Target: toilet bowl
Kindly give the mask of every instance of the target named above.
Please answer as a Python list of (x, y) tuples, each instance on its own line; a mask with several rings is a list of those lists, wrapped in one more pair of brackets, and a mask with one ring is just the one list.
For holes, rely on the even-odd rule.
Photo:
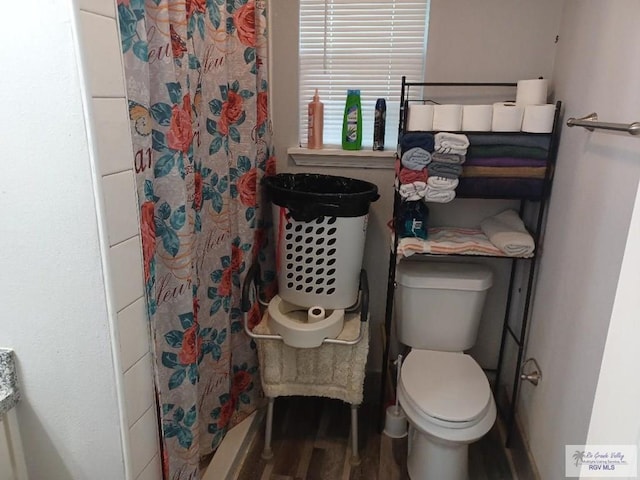
[(487, 378), (479, 365), (468, 355), (463, 353), (475, 344), (486, 295), (492, 284), (492, 272), (488, 266), (477, 264), (434, 262), (404, 262), (397, 267), (395, 299), (396, 329), (399, 341), (412, 349), (402, 365), (398, 390), (398, 399), (410, 424), (407, 466), (411, 480), (467, 480), (468, 444), (478, 440), (490, 430), (496, 419), (496, 407)]
[(496, 418), (496, 407), (488, 381), (482, 369), (469, 355), (460, 353), (413, 349), (403, 363), (398, 390), (398, 399), (410, 423), (407, 465), (409, 475), (412, 480), (468, 480), (468, 445), (484, 436), (492, 427)]

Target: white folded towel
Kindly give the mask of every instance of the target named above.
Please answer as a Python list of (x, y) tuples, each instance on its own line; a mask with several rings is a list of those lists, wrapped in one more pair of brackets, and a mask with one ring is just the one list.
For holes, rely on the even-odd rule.
[(440, 132), (435, 134), (434, 139), (435, 143), (434, 150), (439, 153), (446, 154), (451, 154), (466, 155), (466, 152), (469, 145), (469, 141), (467, 136), (463, 134), (457, 134), (446, 132)]
[(398, 190), (399, 194), (403, 199), (413, 201), (422, 199), (425, 195), (427, 188), (427, 183), (418, 181), (413, 183), (403, 184), (399, 185)]
[(492, 243), (506, 254), (510, 256), (527, 257), (532, 256), (535, 248), (535, 244), (533, 239), (526, 229), (522, 221), (515, 210), (507, 210), (499, 214), (485, 219), (480, 224), (481, 229)]
[(417, 201), (422, 200), (424, 199), (424, 195), (414, 194), (406, 194), (402, 195), (401, 193), (401, 195), (404, 201)]
[[(363, 338), (355, 345), (324, 344), (316, 348), (297, 348), (289, 346), (280, 341), (262, 340), (256, 341), (261, 368), (261, 379), (263, 391), (267, 397), (274, 398), (280, 396), (317, 396), (333, 398), (357, 405), (362, 403), (366, 364), (369, 347), (369, 320), (361, 325), (359, 314), (345, 314), (344, 327), (337, 339), (352, 340), (358, 337), (359, 328), (363, 328)], [(268, 313), (266, 311), (261, 322), (253, 329), (254, 333), (263, 334), (274, 334), (269, 325)]]
[(457, 187), (459, 182), (458, 178), (449, 178), (434, 176), (427, 178), (427, 186), (432, 190), (453, 190)]
[(455, 190), (451, 189), (446, 190), (440, 189), (435, 189), (427, 185), (426, 190), (424, 197), (424, 202), (447, 203), (451, 201), (455, 198)]

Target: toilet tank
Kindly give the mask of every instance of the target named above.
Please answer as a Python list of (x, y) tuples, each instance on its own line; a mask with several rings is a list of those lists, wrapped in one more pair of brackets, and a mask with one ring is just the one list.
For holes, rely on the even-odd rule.
[(403, 261), (397, 267), (395, 298), (394, 304), (396, 327), (399, 341), (408, 346), (420, 349), (461, 352), (470, 348), (475, 344), (480, 320), (487, 291), (492, 286), (492, 271), (487, 267), (479, 264), (414, 261)]

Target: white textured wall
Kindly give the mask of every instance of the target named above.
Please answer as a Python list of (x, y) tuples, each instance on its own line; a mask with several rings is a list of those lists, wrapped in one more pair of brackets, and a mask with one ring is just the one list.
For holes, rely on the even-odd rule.
[(637, 194), (625, 250), (602, 362), (589, 428), (587, 442), (591, 444), (635, 444), (640, 448), (640, 383), (629, 379), (637, 379), (637, 370), (640, 363), (640, 351), (636, 342), (640, 337), (640, 322), (637, 321), (640, 310), (640, 296), (637, 289), (640, 284), (640, 189)]
[[(564, 445), (585, 443), (626, 240), (640, 173), (640, 143), (630, 136), (565, 128), (562, 136), (547, 226), (547, 232), (531, 326), (528, 355), (538, 358), (544, 377), (538, 387), (523, 386), (521, 411), (533, 455), (543, 479), (557, 479), (564, 473)], [(565, 118), (596, 111), (604, 122), (630, 122), (636, 120), (640, 111), (640, 93), (637, 87), (640, 76), (640, 51), (632, 46), (640, 41), (637, 21), (640, 16), (640, 3), (634, 0), (608, 1), (606, 9), (596, 0), (567, 0), (563, 11), (560, 38), (553, 77), (557, 98), (565, 102)]]
[(472, 0), (431, 0), (431, 18), (429, 29), (426, 75), (428, 81), (457, 82), (508, 82), (542, 76), (549, 79), (553, 68), (554, 44), (558, 29), (562, 1), (554, 0), (484, 0), (479, 2)]
[[(432, 81), (490, 81), (507, 82), (539, 75), (550, 76), (561, 4), (555, 0), (533, 1), (494, 0), (479, 2), (472, 0), (431, 0), (431, 7), (427, 59), (427, 80)], [(270, 45), (272, 55), (270, 59), (272, 95), (271, 103), (278, 171), (299, 171), (323, 173), (359, 178), (377, 184), (382, 198), (372, 205), (364, 265), (369, 275), (372, 321), (378, 325), (384, 322), (384, 312), (388, 268), (389, 234), (386, 224), (392, 215), (393, 195), (393, 170), (364, 169), (358, 166), (358, 158), (353, 158), (353, 168), (296, 167), (286, 154), (287, 147), (297, 146), (299, 114), (297, 105), (298, 77), (298, 0), (279, 0), (270, 4), (272, 20)], [(489, 297), (478, 344), (473, 353), (485, 367), (493, 368), (497, 360), (503, 314), (503, 293), (497, 287)], [(490, 201), (480, 203), (466, 199), (460, 208), (454, 207), (432, 208), (436, 223), (443, 219), (454, 225), (478, 225), (481, 219), (509, 207), (510, 203)], [(369, 368), (378, 371), (381, 366), (379, 342), (375, 338), (372, 343)], [(502, 286), (508, 281), (505, 263), (491, 262), (499, 276), (497, 283)], [(380, 331), (376, 327), (374, 336)], [(386, 128), (398, 128), (391, 125)]]
[(72, 5), (69, 0), (25, 1), (3, 5), (6, 21), (1, 31), (0, 63), (5, 67), (0, 78), (0, 125), (3, 165), (0, 181), (0, 262), (2, 269), (0, 280), (0, 345), (16, 349), (23, 399), (17, 411), (31, 479), (124, 479), (119, 410), (116, 394), (107, 309), (99, 242), (94, 192), (72, 28)]

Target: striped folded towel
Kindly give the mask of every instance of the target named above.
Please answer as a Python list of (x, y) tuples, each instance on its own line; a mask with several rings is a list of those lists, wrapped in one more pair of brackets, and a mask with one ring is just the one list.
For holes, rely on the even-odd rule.
[(424, 202), (445, 203), (451, 202), (455, 197), (455, 190), (451, 189), (435, 189), (427, 185), (424, 198)]
[(397, 186), (397, 190), (399, 194), (404, 200), (409, 201), (414, 201), (423, 199), (425, 195), (427, 186), (425, 182), (420, 182), (418, 181), (407, 184), (401, 184)]
[(416, 253), (447, 254), (484, 255), (497, 256), (505, 256), (503, 252), (489, 241), (485, 234), (480, 229), (474, 229), (451, 227), (428, 228), (427, 240), (423, 240), (414, 238), (403, 238), (399, 240), (397, 253), (406, 257)]
[(469, 146), (469, 141), (467, 136), (463, 134), (457, 134), (446, 132), (440, 132), (435, 134), (434, 139), (435, 140), (434, 151), (439, 153), (465, 155)]
[(449, 178), (437, 176), (432, 176), (427, 178), (427, 186), (434, 190), (453, 190), (457, 187), (459, 182), (458, 178)]
[(432, 162), (427, 166), (428, 176), (438, 176), (453, 179), (459, 177), (463, 171), (463, 167), (459, 165), (437, 162)]

